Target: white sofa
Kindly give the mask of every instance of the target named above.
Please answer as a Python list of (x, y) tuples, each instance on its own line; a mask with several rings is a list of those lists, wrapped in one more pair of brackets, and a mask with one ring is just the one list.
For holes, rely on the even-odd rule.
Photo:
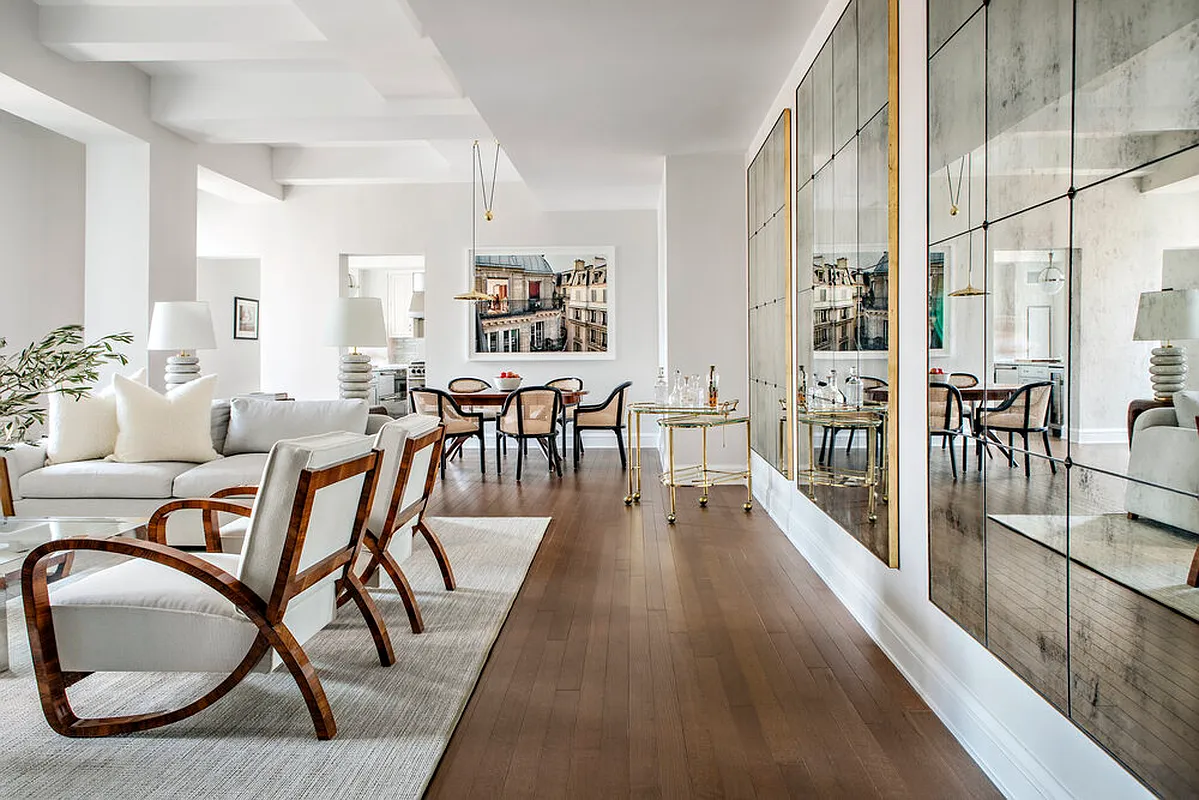
[[(258, 484), (271, 446), (280, 439), (348, 429), (350, 433), (373, 435), (390, 417), (368, 414), (365, 400), (285, 401), (239, 398), (213, 401), (210, 427), (214, 448), (221, 457), (205, 463), (164, 462), (122, 463), (100, 459), (47, 465), (45, 443), (23, 444), (0, 454), (6, 460), (14, 510), (18, 516), (116, 516), (147, 517), (170, 499), (208, 496), (221, 488)], [(168, 540), (175, 546), (204, 545), (198, 513), (172, 516), (168, 530)], [(237, 446), (228, 441), (231, 423), (238, 429)]]
[(1129, 480), (1126, 487), (1125, 510), (1131, 515), (1152, 520), (1199, 534), (1199, 500), (1192, 496), (1199, 492), (1199, 432), (1193, 427), (1179, 426), (1175, 408), (1150, 408), (1138, 417), (1134, 426), (1128, 470)]

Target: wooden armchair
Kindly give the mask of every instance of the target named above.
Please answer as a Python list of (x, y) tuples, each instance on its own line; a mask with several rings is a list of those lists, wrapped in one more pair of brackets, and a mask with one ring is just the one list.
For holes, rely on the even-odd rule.
[[(363, 585), (370, 584), (382, 566), (404, 603), (413, 633), (422, 633), (424, 624), (416, 599), (400, 565), (412, 552), (412, 540), (417, 533), (424, 536), (437, 561), (447, 590), (456, 588), (454, 575), (443, 546), (434, 532), (424, 524), (423, 515), (434, 488), (444, 440), (444, 427), (433, 418), (419, 415), (410, 415), (383, 426), (377, 434), (375, 449), (380, 453), (379, 478), (371, 505), (364, 537), (366, 564), (358, 576)], [(339, 606), (353, 598), (347, 590), (338, 599)]]
[[(324, 689), (301, 645), (335, 618), (335, 599), (340, 590), (354, 599), (364, 617), (384, 667), (395, 661), (386, 626), (374, 602), (350, 569), (358, 556), (379, 460), (368, 437), (343, 432), (279, 441), (270, 452), (254, 508), (223, 499), (176, 500), (161, 507), (149, 521), (150, 542), (120, 539), (62, 539), (34, 548), (22, 566), (22, 590), (32, 658), (43, 711), (52, 729), (67, 737), (95, 737), (150, 729), (189, 717), (219, 700), (253, 671), (269, 671), (284, 663), (301, 690), (319, 739), (333, 738), (337, 729)], [(125, 716), (80, 719), (71, 708), (66, 688), (96, 671), (212, 672), (222, 675), (215, 688), (177, 709)], [(182, 508), (249, 516), (250, 522), (242, 554), (188, 553), (164, 544), (167, 517)], [(118, 565), (85, 576), (48, 594), (46, 570), (54, 558), (82, 550), (130, 557)]]

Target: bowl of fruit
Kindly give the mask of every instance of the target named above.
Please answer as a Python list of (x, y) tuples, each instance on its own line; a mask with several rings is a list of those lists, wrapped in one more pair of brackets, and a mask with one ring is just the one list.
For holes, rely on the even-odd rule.
[(508, 371), (504, 371), (497, 376), (496, 381), (498, 388), (505, 391), (511, 391), (519, 388), (522, 378), (518, 373)]

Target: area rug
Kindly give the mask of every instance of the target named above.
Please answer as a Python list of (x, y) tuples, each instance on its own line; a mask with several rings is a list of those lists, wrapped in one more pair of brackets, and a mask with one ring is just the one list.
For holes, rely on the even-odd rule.
[[(1074, 515), (1069, 518), (1069, 554), (1072, 561), (1084, 565), (1193, 619), (1199, 620), (1199, 590), (1186, 584), (1188, 571), (1199, 541), (1199, 537), (1143, 519), (1130, 519), (1124, 514)], [(1067, 517), (1051, 515), (1002, 515), (990, 515), (995, 522), (1064, 554), (1066, 550)]]
[[(432, 518), (428, 522), (444, 543), (459, 584), (456, 591), (445, 592), (433, 555), (418, 536), (413, 556), (402, 564), (421, 605), (427, 631), (413, 635), (398, 595), (387, 590), (373, 593), (389, 626), (398, 663), (383, 669), (364, 623), (352, 605), (343, 608), (337, 620), (305, 645), (325, 689), (339, 729), (334, 740), (318, 742), (297, 686), (286, 670), (252, 675), (217, 704), (184, 721), (154, 731), (103, 739), (68, 739), (51, 732), (39, 708), (19, 599), (8, 603), (13, 669), (0, 675), (0, 708), (4, 708), (3, 743), (0, 747), (0, 797), (74, 798), (184, 798), (419, 797), (430, 780), (550, 522), (549, 518)], [(181, 704), (203, 692), (220, 677), (133, 673), (93, 675), (70, 689), (78, 714), (89, 715), (141, 712)]]

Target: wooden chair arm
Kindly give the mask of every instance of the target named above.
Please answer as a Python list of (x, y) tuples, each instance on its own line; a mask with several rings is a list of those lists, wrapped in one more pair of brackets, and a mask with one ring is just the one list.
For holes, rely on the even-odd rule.
[(38, 613), (44, 613), (49, 603), (46, 582), (46, 568), (39, 563), (57, 553), (84, 550), (119, 555), (151, 561), (181, 572), (209, 586), (231, 602), (258, 626), (266, 625), (267, 603), (232, 574), (192, 554), (157, 542), (120, 538), (103, 539), (80, 537), (71, 537), (46, 543), (33, 549), (25, 559), (22, 569), (22, 591), (27, 615), (31, 621)]
[(214, 499), (239, 496), (246, 497), (253, 497), (257, 495), (259, 486), (234, 486), (218, 490), (210, 495), (210, 498)]
[(209, 498), (192, 498), (171, 501), (159, 507), (153, 514), (147, 524), (148, 540), (162, 546), (168, 546), (166, 540), (166, 522), (169, 515), (177, 511), (187, 509), (204, 511), (204, 526), (206, 549), (210, 552), (223, 552), (219, 532), (216, 526), (215, 514), (219, 512), (233, 514), (238, 516), (247, 517), (251, 515), (252, 510), (249, 506), (224, 500)]

